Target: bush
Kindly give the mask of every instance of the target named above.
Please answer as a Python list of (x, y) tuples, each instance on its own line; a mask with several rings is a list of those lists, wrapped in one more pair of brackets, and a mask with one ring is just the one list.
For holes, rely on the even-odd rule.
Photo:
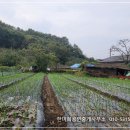
[(78, 71), (74, 73), (76, 76), (85, 76), (86, 75), (86, 71)]

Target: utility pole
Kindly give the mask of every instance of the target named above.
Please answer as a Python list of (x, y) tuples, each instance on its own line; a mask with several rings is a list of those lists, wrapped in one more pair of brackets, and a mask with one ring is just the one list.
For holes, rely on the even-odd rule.
[(110, 48), (110, 58), (112, 55), (112, 48)]

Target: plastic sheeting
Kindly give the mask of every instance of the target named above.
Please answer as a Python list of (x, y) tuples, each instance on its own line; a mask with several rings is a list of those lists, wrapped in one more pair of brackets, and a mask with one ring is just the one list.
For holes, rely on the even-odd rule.
[(80, 64), (75, 64), (69, 67), (72, 69), (78, 69), (80, 66)]

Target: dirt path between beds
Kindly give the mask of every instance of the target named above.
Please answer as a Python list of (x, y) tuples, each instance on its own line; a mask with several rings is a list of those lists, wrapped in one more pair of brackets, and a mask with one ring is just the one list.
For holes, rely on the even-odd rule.
[[(48, 127), (52, 127), (56, 127), (55, 128), (52, 129), (55, 130), (54, 129), (56, 130), (56, 128), (57, 126), (58, 128), (57, 127), (58, 130), (62, 130), (64, 128), (59, 128), (60, 127), (67, 127), (67, 123), (62, 121), (63, 122), (58, 121), (57, 118), (59, 117), (63, 117), (65, 113), (64, 112), (64, 111), (60, 105), (59, 106), (58, 101), (57, 97), (56, 97), (51, 85), (49, 81), (47, 76), (45, 76), (44, 79), (42, 90), (43, 95), (42, 99), (43, 97), (43, 102), (44, 112), (45, 118), (44, 127), (47, 127), (49, 128), (45, 128), (45, 130), (49, 130), (47, 129), (51, 130), (51, 128)], [(65, 128), (67, 130), (69, 129), (67, 128)]]

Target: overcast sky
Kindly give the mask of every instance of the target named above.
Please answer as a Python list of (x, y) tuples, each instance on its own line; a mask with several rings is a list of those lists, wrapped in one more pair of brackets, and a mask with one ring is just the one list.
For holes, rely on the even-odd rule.
[(80, 47), (84, 54), (88, 56), (88, 57), (103, 58), (109, 57), (109, 49), (113, 44), (117, 44), (118, 40), (128, 38), (130, 38), (130, 1), (126, 0), (125, 1), (117, 0), (112, 0), (111, 2), (106, 0), (25, 0), (0, 0), (0, 20), (6, 23), (25, 29), (31, 28), (45, 33), (50, 33), (61, 37), (64, 36), (68, 37), (71, 44), (76, 44)]

